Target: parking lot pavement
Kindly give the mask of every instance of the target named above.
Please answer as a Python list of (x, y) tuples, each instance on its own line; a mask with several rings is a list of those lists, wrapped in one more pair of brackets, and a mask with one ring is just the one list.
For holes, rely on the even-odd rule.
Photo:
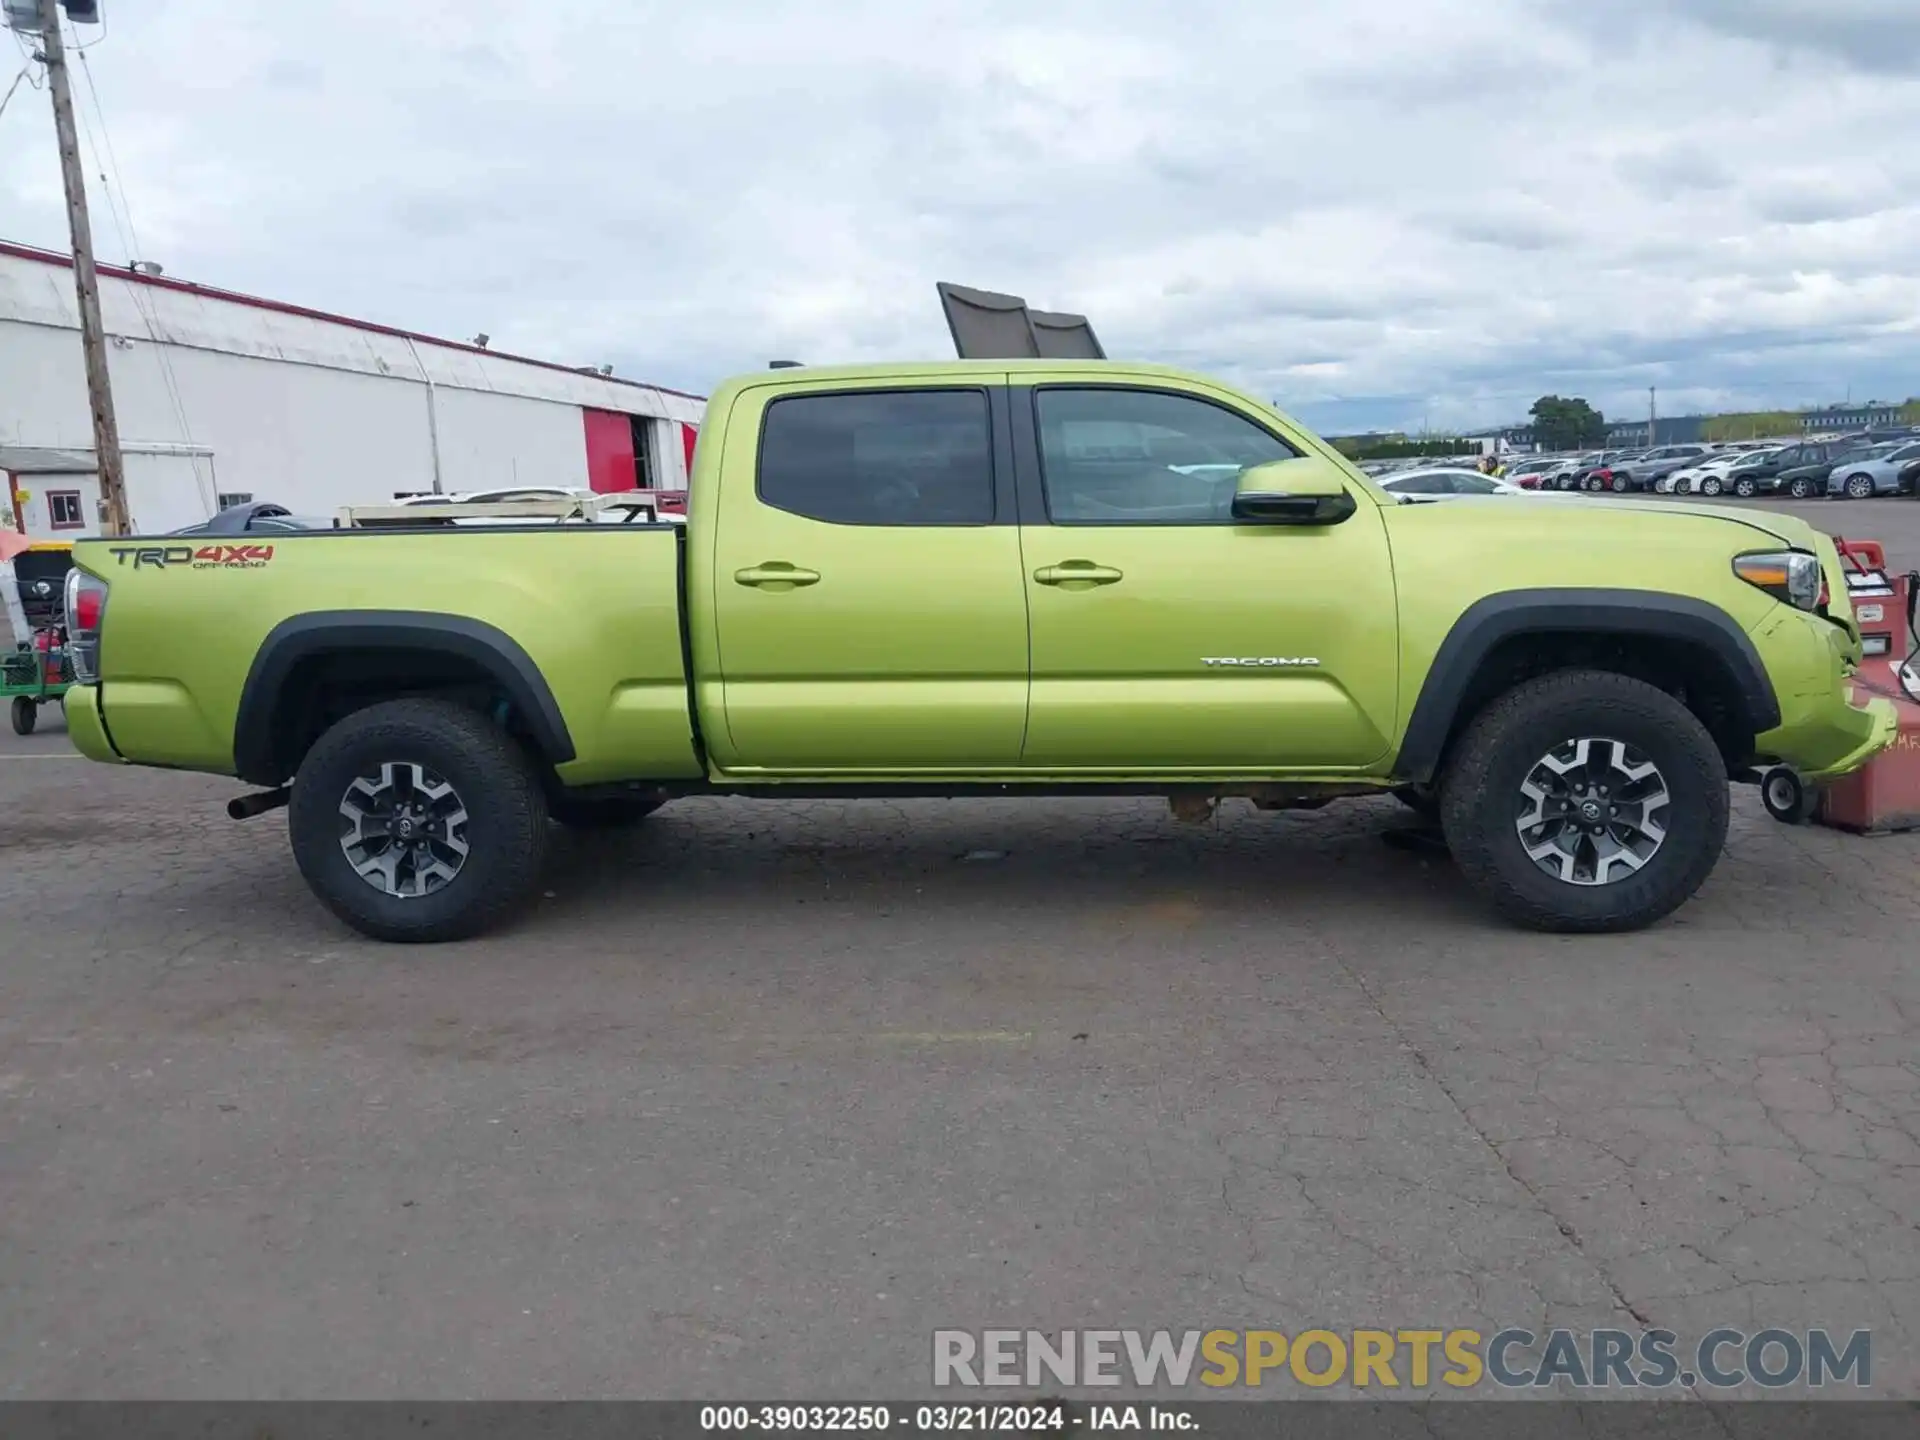
[(1642, 936), (1549, 939), (1505, 929), (1475, 906), (1447, 865), (1382, 845), (1393, 801), (1272, 817), (1231, 802), (1209, 827), (1183, 827), (1152, 801), (677, 803), (630, 835), (561, 841), (544, 902), (512, 931), (461, 946), (387, 949), (351, 937), (309, 898), (289, 858), (280, 814), (235, 824), (219, 813), (234, 784), (193, 775), (100, 768), (0, 739), (0, 1397), (899, 1396), (926, 1392), (934, 1327), (1597, 1326), (1872, 1328), (1876, 1393), (1920, 1392), (1920, 979), (1910, 951), (1920, 839), (1867, 840), (1773, 824), (1743, 790), (1725, 863), (1693, 905)]

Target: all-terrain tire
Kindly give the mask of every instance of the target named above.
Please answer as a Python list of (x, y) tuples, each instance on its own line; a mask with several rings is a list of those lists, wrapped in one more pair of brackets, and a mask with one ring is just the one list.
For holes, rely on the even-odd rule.
[[(1450, 849), (1465, 878), (1504, 916), (1530, 928), (1560, 932), (1617, 932), (1642, 928), (1669, 914), (1694, 895), (1718, 862), (1728, 829), (1728, 779), (1724, 759), (1701, 722), (1677, 700), (1652, 685), (1610, 672), (1572, 669), (1525, 682), (1494, 701), (1473, 720), (1447, 767), (1441, 790), (1441, 822)], [(1609, 883), (1583, 886), (1547, 873), (1527, 853), (1516, 825), (1525, 802), (1520, 788), (1545, 755), (1566, 742), (1589, 736), (1623, 742), (1654, 762), (1668, 789), (1664, 839), (1639, 870)]]
[[(290, 836), (297, 864), (315, 895), (348, 925), (375, 939), (426, 944), (466, 938), (496, 926), (527, 901), (539, 883), (548, 840), (545, 795), (531, 759), (512, 737), (472, 708), (436, 699), (405, 699), (380, 703), (348, 715), (325, 732), (304, 758), (293, 786), (289, 809)], [(379, 773), (386, 763), (418, 765), (449, 783), (465, 812), (464, 837), (468, 850), (453, 879), (425, 894), (391, 895), (358, 874), (343, 847), (342, 799), (358, 777)]]
[(550, 799), (548, 806), (549, 817), (563, 826), (576, 829), (601, 829), (622, 828), (640, 823), (666, 803), (664, 796), (652, 795), (617, 796), (604, 798), (583, 798), (563, 795)]

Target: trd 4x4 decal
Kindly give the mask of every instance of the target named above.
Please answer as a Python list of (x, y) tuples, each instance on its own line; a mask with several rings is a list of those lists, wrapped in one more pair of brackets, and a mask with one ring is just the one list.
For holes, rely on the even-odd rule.
[(131, 563), (133, 569), (187, 565), (191, 569), (223, 568), (259, 568), (273, 560), (273, 545), (242, 545), (218, 544), (196, 547), (183, 545), (110, 547), (110, 552), (123, 567)]

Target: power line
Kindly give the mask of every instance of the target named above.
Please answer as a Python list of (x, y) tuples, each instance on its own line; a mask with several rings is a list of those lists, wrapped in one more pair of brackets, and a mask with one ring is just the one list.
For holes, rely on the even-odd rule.
[[(141, 244), (97, 86), (85, 50), (76, 49), (101, 139), (99, 144), (94, 141), (93, 132), (82, 114), (81, 125), (98, 164), (104, 162), (101, 177), (113, 222), (129, 261), (145, 258)], [(192, 429), (161, 330), (157, 311), (136, 281), (127, 286), (133, 303), (155, 347), (163, 382), (183, 440), (190, 446), (193, 442)]]
[(0, 115), (4, 115), (5, 109), (20, 85), (21, 81), (27, 78), (31, 69), (31, 65), (23, 66), (10, 85), (4, 97), (0, 97)]

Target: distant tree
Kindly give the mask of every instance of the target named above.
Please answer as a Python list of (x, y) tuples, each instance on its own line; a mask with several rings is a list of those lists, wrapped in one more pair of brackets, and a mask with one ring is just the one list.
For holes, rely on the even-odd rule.
[(1538, 399), (1530, 410), (1537, 442), (1546, 450), (1565, 450), (1604, 443), (1606, 436), (1606, 422), (1603, 414), (1594, 408), (1584, 398), (1549, 395)]
[(1717, 415), (1707, 418), (1702, 424), (1702, 437), (1708, 444), (1797, 435), (1803, 430), (1800, 415), (1790, 412), (1749, 412)]
[(1424, 439), (1396, 439), (1346, 444), (1335, 442), (1337, 447), (1351, 459), (1356, 461), (1478, 455), (1481, 449), (1476, 441), (1451, 437), (1431, 437)]

